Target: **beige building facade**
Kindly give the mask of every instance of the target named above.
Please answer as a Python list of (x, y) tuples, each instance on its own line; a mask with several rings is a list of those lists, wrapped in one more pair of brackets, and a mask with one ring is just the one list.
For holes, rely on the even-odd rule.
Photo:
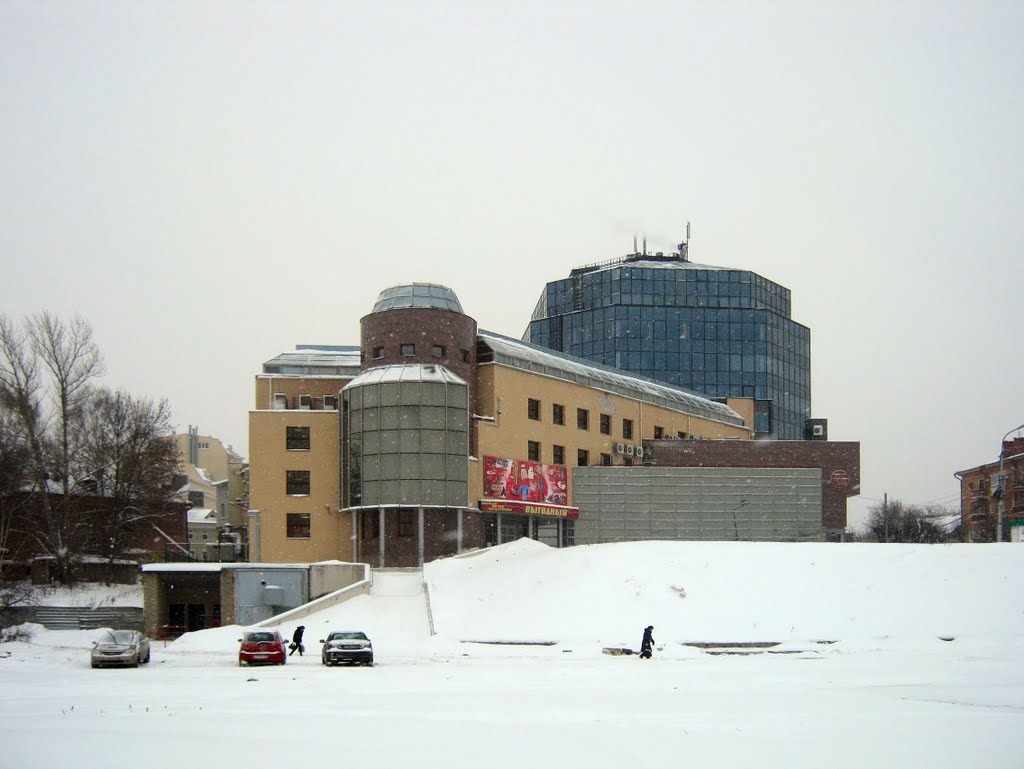
[(368, 562), (376, 566), (404, 566), (521, 536), (537, 536), (556, 545), (572, 545), (573, 522), (581, 513), (573, 504), (575, 467), (644, 464), (643, 441), (663, 438), (750, 439), (753, 402), (743, 398), (721, 404), (689, 392), (478, 329), (449, 289), (429, 283), (386, 289), (362, 323), (360, 347), (300, 346), (265, 363), (255, 382), (255, 408), (250, 413), (249, 528), (250, 560), (271, 563), (329, 560)]

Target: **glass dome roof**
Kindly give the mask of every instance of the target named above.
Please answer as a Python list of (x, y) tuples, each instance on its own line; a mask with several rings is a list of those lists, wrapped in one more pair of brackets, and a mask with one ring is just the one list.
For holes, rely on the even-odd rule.
[(460, 303), (455, 293), (449, 287), (428, 283), (414, 283), (395, 286), (381, 291), (373, 308), (373, 312), (401, 308), (431, 308), (451, 311), (464, 314)]

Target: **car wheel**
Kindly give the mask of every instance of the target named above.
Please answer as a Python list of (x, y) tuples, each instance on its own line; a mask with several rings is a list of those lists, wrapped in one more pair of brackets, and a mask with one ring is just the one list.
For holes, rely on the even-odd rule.
[(144, 663), (148, 664), (150, 661), (151, 652), (147, 652), (146, 657), (141, 661)]

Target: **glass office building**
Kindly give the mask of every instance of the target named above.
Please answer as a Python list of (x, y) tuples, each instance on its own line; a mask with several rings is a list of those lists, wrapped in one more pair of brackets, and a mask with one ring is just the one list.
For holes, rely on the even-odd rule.
[(572, 270), (569, 277), (546, 284), (523, 340), (681, 387), (711, 398), (744, 397), (755, 399), (755, 432), (758, 436), (800, 440), (811, 408), (809, 328), (790, 319), (790, 290), (749, 271), (690, 263), (684, 242), (678, 254), (637, 254)]

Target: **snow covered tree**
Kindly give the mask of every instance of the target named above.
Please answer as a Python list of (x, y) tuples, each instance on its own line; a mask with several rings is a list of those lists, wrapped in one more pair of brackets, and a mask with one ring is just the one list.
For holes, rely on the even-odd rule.
[(906, 505), (897, 499), (887, 503), (879, 502), (868, 508), (868, 516), (865, 526), (865, 541), (915, 543), (941, 543), (957, 540), (957, 527), (949, 522), (958, 518), (945, 508)]

